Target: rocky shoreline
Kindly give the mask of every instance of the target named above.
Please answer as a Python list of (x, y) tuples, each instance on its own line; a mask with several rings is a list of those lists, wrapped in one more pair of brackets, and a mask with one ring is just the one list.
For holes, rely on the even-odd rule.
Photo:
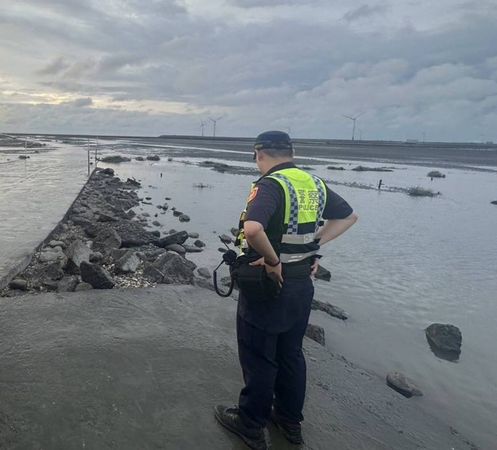
[[(171, 284), (189, 284), (210, 287), (206, 277), (211, 273), (205, 268), (197, 269), (196, 264), (185, 257), (186, 253), (202, 252), (204, 243), (198, 239), (198, 234), (172, 230), (164, 234), (157, 230), (147, 230), (150, 217), (135, 214), (133, 208), (147, 201), (138, 197), (137, 190), (142, 184), (131, 178), (124, 182), (115, 176), (113, 169), (96, 169), (64, 218), (34, 254), (30, 264), (10, 282), (7, 288), (0, 292), (0, 296), (14, 296), (51, 291), (66, 292), (94, 289), (141, 287), (153, 286), (158, 283)], [(168, 208), (168, 204), (158, 205), (159, 214), (164, 214)], [(188, 216), (173, 212), (182, 221), (186, 221)]]

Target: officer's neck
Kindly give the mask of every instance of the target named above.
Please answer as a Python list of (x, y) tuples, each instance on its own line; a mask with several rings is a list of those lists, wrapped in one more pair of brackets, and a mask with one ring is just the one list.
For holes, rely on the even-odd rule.
[(293, 158), (289, 157), (284, 157), (286, 158), (266, 158), (266, 159), (263, 164), (260, 164), (260, 170), (263, 175), (265, 175), (273, 169), (278, 166), (285, 163), (293, 163)]

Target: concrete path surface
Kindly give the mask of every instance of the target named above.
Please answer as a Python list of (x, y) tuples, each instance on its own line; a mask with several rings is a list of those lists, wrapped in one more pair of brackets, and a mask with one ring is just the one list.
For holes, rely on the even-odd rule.
[[(157, 288), (128, 290), (93, 291), (0, 299), (0, 449), (137, 449), (245, 449), (244, 445), (215, 422), (211, 409), (218, 403), (235, 404), (241, 384), (234, 331), (236, 302), (218, 297), (210, 291), (187, 286), (162, 286)], [(385, 386), (383, 380), (306, 339), (305, 345), (309, 376), (304, 428), (306, 448), (327, 450), (424, 449), (447, 450), (472, 448), (441, 420), (423, 410), (423, 398), (407, 400)], [(269, 430), (274, 449), (292, 449), (271, 426)]]

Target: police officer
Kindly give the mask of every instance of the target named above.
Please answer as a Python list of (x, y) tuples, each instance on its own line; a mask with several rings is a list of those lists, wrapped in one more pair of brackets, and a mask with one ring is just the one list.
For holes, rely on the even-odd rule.
[[(240, 234), (237, 242), (252, 266), (264, 266), (269, 279), (280, 287), (279, 294), (254, 296), (250, 291), (241, 289), (239, 298), (237, 316), (237, 334), (239, 357), (245, 385), (240, 394), (238, 407), (215, 406), (215, 417), (224, 427), (238, 435), (251, 449), (267, 449), (264, 428), (270, 418), (292, 444), (303, 444), (301, 426), (306, 384), (306, 366), (302, 348), (302, 343), (310, 313), (314, 290), (311, 276), (316, 272), (319, 247), (339, 236), (355, 223), (357, 217), (345, 200), (329, 189), (321, 179), (296, 167), (293, 161), (293, 145), (288, 134), (280, 131), (269, 131), (258, 135), (254, 148), (254, 158), (262, 176), (253, 186), (248, 198), (246, 210), (242, 213)], [(319, 227), (321, 218), (325, 220), (324, 225)]]

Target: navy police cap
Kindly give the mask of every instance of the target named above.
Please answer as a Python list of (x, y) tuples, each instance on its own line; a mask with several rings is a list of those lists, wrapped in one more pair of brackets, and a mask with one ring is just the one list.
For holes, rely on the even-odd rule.
[(255, 150), (268, 149), (280, 149), (285, 150), (293, 148), (292, 143), (290, 137), (287, 133), (280, 131), (267, 131), (258, 135), (255, 142), (254, 146)]

